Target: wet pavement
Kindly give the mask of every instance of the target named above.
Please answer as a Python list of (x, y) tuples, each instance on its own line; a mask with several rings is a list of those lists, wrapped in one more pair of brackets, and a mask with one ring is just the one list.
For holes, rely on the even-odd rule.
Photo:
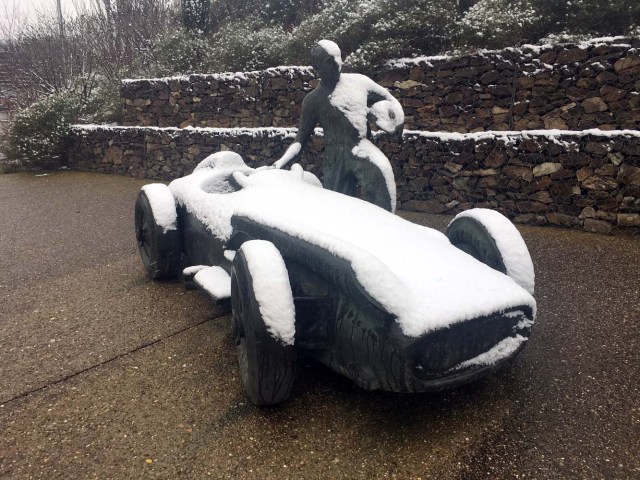
[[(524, 351), (509, 367), (474, 384), (441, 394), (402, 395), (360, 390), (343, 377), (302, 359), (292, 400), (276, 409), (258, 409), (245, 401), (230, 333), (228, 311), (211, 305), (199, 292), (185, 291), (178, 283), (155, 283), (146, 278), (137, 254), (133, 233), (133, 206), (139, 187), (148, 181), (76, 172), (59, 172), (41, 178), (29, 173), (0, 176), (0, 478), (84, 479), (91, 478), (370, 479), (374, 478), (427, 479), (533, 478), (538, 479), (640, 479), (640, 238), (610, 237), (552, 228), (520, 227), (536, 265), (538, 317), (533, 336)], [(405, 212), (407, 219), (442, 229), (449, 218)]]

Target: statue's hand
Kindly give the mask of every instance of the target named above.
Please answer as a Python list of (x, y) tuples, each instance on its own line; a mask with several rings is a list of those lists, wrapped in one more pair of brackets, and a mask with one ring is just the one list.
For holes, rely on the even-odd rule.
[(399, 144), (403, 144), (403, 135), (404, 125), (400, 124), (396, 129), (393, 134), (394, 138)]
[(281, 169), (285, 166), (287, 162), (285, 160), (284, 162), (282, 157), (274, 162), (273, 163), (270, 167), (271, 168), (277, 169)]
[(285, 152), (282, 157), (273, 163), (273, 166), (278, 169), (282, 168), (290, 162), (300, 154), (302, 146), (300, 142), (294, 142)]
[(368, 116), (369, 119), (374, 121), (377, 126), (388, 133), (393, 133), (398, 127), (403, 125), (404, 121), (404, 114), (399, 106), (388, 100), (381, 100), (372, 105), (369, 111)]

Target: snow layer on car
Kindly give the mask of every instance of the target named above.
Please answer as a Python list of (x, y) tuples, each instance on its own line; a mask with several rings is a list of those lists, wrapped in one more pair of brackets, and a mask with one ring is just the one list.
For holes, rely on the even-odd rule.
[(471, 366), (482, 365), (494, 365), (500, 361), (511, 356), (528, 338), (524, 337), (521, 335), (517, 335), (514, 337), (508, 337), (502, 340), (489, 350), (475, 357), (461, 363), (451, 370), (457, 370)]
[(165, 234), (168, 230), (177, 230), (177, 215), (175, 201), (169, 188), (165, 184), (156, 183), (143, 186), (142, 189), (148, 198), (156, 224), (162, 228)]
[(512, 222), (497, 211), (481, 208), (475, 208), (459, 213), (455, 218), (467, 217), (475, 219), (483, 225), (496, 244), (501, 254), (508, 274), (517, 283), (533, 295), (535, 283), (534, 267), (528, 250), (524, 241)]
[(218, 299), (223, 299), (231, 297), (231, 287), (230, 276), (222, 267), (216, 266), (211, 266), (198, 271), (194, 277), (195, 282), (212, 296)]
[(271, 335), (286, 345), (293, 345), (295, 334), (295, 307), (285, 263), (276, 247), (271, 242), (260, 240), (252, 240), (244, 243), (240, 248), (245, 257), (252, 280), (255, 297), (258, 303), (260, 312), (267, 329)]
[(359, 282), (372, 298), (396, 318), (404, 334), (413, 337), (463, 321), (523, 306), (531, 308), (535, 315), (536, 302), (531, 295), (507, 276), (488, 267), (451, 245), (445, 235), (435, 230), (413, 224), (367, 202), (311, 185), (305, 182), (294, 172), (273, 169), (257, 171), (243, 180), (244, 187), (237, 192), (224, 194), (207, 193), (201, 188), (217, 170), (202, 169), (172, 182), (170, 186), (175, 198), (222, 240), (229, 239), (232, 233), (231, 220), (233, 215), (242, 216), (318, 246), (349, 262)]
[(194, 275), (200, 271), (210, 267), (209, 265), (195, 265), (193, 266), (187, 267), (183, 269), (183, 273), (182, 271), (183, 276), (190, 276)]

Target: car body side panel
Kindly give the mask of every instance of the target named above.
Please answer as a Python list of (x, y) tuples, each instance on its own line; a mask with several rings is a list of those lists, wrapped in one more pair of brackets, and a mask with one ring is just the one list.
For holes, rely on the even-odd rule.
[(183, 252), (187, 258), (188, 266), (195, 265), (222, 266), (229, 274), (230, 270), (231, 262), (223, 256), (225, 248), (224, 243), (209, 231), (206, 226), (193, 215), (189, 214), (183, 206), (178, 209), (178, 215), (180, 230), (183, 235), (182, 243), (183, 247)]
[[(348, 377), (362, 388), (370, 390), (379, 389), (400, 392), (418, 392), (440, 390), (468, 382), (500, 366), (502, 362), (492, 365), (476, 366), (456, 372), (455, 366), (487, 350), (502, 339), (512, 334), (519, 319), (511, 315), (497, 315), (475, 319), (417, 337), (406, 337), (395, 319), (371, 298), (358, 282), (349, 262), (317, 246), (293, 237), (276, 229), (259, 224), (252, 220), (237, 216), (232, 219), (233, 235), (226, 244), (216, 237), (194, 216), (183, 211), (178, 215), (185, 234), (184, 252), (191, 264), (219, 265), (230, 270), (230, 261), (224, 257), (224, 249), (237, 250), (246, 240), (257, 239), (270, 241), (278, 248), (287, 266), (296, 308), (296, 347), (335, 371)], [(528, 336), (529, 330), (518, 333)]]

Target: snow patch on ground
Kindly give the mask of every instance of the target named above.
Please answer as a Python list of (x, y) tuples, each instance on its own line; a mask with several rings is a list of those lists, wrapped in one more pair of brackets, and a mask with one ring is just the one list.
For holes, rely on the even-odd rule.
[(253, 240), (243, 243), (240, 251), (244, 254), (252, 280), (254, 293), (259, 306), (260, 313), (267, 328), (271, 335), (286, 345), (293, 345), (295, 336), (295, 308), (287, 271), (284, 261), (275, 246), (270, 242), (259, 240)]
[(148, 198), (156, 224), (162, 228), (164, 233), (168, 231), (177, 229), (177, 216), (175, 200), (170, 190), (166, 185), (158, 183), (144, 185), (142, 189)]
[(460, 218), (470, 218), (474, 219), (484, 226), (495, 242), (501, 254), (508, 276), (532, 295), (534, 294), (535, 278), (533, 263), (525, 243), (517, 229), (509, 219), (497, 211), (483, 208), (475, 208), (460, 213), (453, 219), (450, 225)]

